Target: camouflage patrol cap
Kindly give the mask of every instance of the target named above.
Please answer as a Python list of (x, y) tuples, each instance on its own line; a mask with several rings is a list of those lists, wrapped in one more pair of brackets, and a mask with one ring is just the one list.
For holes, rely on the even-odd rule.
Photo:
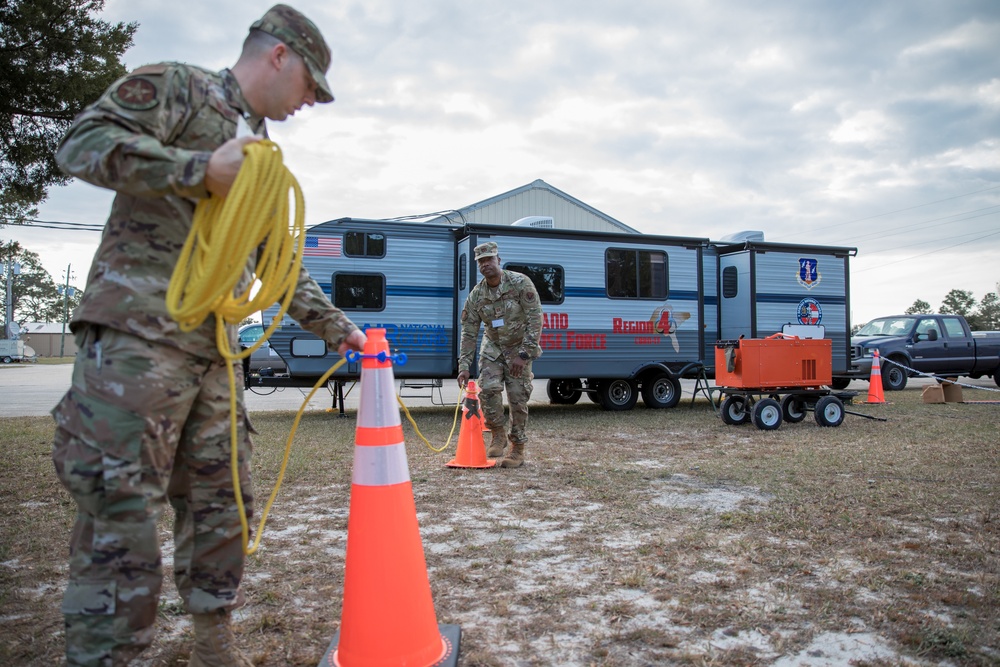
[(317, 26), (301, 13), (288, 5), (279, 4), (274, 6), (260, 19), (251, 25), (250, 30), (258, 30), (267, 33), (280, 40), (302, 57), (313, 79), (317, 85), (316, 100), (322, 103), (334, 102), (334, 97), (325, 76), (331, 62), (331, 52)]
[(478, 261), (484, 258), (498, 256), (498, 245), (494, 242), (487, 242), (474, 247), (475, 260)]

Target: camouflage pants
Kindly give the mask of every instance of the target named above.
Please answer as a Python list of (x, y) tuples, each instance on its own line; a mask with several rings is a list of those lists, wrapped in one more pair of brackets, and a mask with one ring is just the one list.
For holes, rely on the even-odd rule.
[[(162, 579), (162, 566), (157, 524), (168, 499), (174, 510), (174, 577), (181, 596), (191, 614), (235, 607), (243, 602), (239, 588), (244, 566), (243, 541), (231, 476), (229, 388), (225, 363), (203, 359), (114, 330), (90, 326), (76, 337), (79, 346), (71, 388), (53, 411), (57, 426), (52, 456), (58, 476), (78, 504), (70, 548), (69, 579), (62, 606), (65, 619), (67, 664), (72, 665), (124, 665), (152, 642)], [(243, 406), (242, 379), (237, 365), (239, 425), (238, 446), (241, 487), (248, 514), (252, 511), (249, 426)]]
[(480, 359), (479, 383), (481, 392), (480, 398), (486, 425), (492, 431), (498, 429), (507, 430), (507, 417), (504, 410), (502, 393), (506, 388), (509, 406), (511, 427), (509, 433), (510, 442), (517, 444), (527, 444), (526, 430), (528, 419), (528, 402), (533, 391), (531, 365), (530, 361), (524, 368), (521, 377), (516, 378), (511, 375), (505, 359), (502, 355), (498, 360)]

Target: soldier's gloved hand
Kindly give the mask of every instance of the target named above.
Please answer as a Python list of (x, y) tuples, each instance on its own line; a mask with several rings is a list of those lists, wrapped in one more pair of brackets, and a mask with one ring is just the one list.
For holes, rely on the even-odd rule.
[(363, 331), (358, 329), (351, 332), (341, 343), (338, 347), (338, 353), (343, 357), (349, 349), (358, 352), (363, 352), (367, 337)]
[(469, 380), (470, 375), (469, 371), (460, 371), (457, 379), (460, 387), (464, 388)]

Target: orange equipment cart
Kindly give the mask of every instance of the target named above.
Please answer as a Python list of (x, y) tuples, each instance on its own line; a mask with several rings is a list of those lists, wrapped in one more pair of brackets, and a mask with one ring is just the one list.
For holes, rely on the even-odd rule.
[[(844, 419), (845, 411), (843, 401), (826, 387), (832, 383), (832, 342), (828, 339), (801, 338), (783, 333), (778, 333), (763, 339), (743, 339), (716, 342), (715, 383), (725, 397), (720, 408), (721, 419), (732, 426), (750, 421), (761, 430), (775, 430), (784, 421), (795, 423), (803, 420), (809, 410), (813, 412), (819, 426), (839, 426)], [(848, 391), (841, 396), (853, 396)]]

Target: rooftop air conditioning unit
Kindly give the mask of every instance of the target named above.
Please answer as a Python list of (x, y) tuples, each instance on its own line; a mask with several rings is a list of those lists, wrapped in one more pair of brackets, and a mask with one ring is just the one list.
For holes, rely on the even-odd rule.
[(723, 236), (720, 240), (720, 242), (728, 243), (751, 242), (764, 242), (764, 232), (756, 230), (744, 230)]
[(512, 226), (523, 226), (537, 228), (550, 229), (554, 229), (554, 218), (546, 216), (527, 216), (529, 217), (524, 217), (514, 222)]

